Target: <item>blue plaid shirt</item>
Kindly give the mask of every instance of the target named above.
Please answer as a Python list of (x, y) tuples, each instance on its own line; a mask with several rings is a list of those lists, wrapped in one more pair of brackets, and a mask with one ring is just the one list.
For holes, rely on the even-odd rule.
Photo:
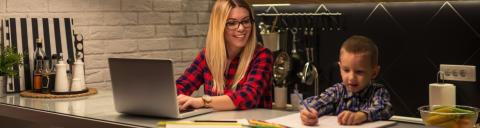
[(380, 84), (375, 83), (368, 86), (359, 92), (355, 93), (348, 92), (345, 86), (341, 83), (338, 83), (327, 89), (319, 96), (313, 96), (306, 99), (305, 98), (305, 102), (311, 107), (318, 111), (318, 116), (329, 115), (336, 115), (340, 114), (344, 110), (348, 110), (354, 112), (360, 111), (367, 114), (368, 121), (384, 120), (388, 120), (393, 114), (392, 106), (390, 102), (390, 96), (387, 90)]

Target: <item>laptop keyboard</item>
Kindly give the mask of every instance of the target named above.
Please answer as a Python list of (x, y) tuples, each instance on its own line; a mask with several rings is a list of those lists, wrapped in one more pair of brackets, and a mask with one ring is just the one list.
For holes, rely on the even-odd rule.
[(183, 110), (180, 110), (180, 113), (184, 113), (194, 111), (196, 109), (187, 109)]

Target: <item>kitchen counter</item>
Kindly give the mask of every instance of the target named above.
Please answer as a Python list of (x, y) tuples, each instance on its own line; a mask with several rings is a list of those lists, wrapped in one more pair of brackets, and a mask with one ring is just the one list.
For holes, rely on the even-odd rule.
[[(98, 88), (98, 94), (86, 97), (59, 99), (48, 99), (28, 98), (19, 96), (19, 94), (9, 94), (5, 97), (0, 97), (0, 117), (5, 117), (27, 123), (40, 124), (36, 126), (57, 127), (113, 127), (120, 128), (143, 127), (156, 127), (157, 122), (162, 121), (170, 121), (174, 119), (169, 119), (154, 117), (137, 116), (122, 114), (115, 111), (112, 92), (111, 88)], [(261, 120), (266, 120), (294, 113), (294, 111), (290, 111), (263, 109), (251, 109), (253, 110), (237, 111), (227, 111), (215, 112), (184, 119), (182, 120), (213, 119), (238, 119), (251, 118)], [(390, 127), (394, 128), (409, 127), (409, 128), (422, 127), (424, 125), (399, 122)]]

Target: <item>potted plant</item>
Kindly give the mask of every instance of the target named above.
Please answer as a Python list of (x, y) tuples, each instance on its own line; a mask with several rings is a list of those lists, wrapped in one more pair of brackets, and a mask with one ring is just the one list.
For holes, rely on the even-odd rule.
[(12, 68), (16, 65), (22, 64), (23, 55), (16, 52), (16, 50), (14, 50), (14, 48), (7, 46), (8, 47), (4, 47), (4, 49), (0, 50), (0, 97), (4, 96), (6, 91), (6, 81), (8, 76), (16, 76), (18, 73), (18, 71), (16, 71)]

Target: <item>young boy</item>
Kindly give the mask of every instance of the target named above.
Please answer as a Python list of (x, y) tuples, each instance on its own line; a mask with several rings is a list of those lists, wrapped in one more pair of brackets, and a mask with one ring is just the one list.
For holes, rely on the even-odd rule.
[(390, 118), (393, 115), (392, 106), (390, 102), (390, 96), (387, 90), (380, 84), (372, 83), (372, 80), (378, 75), (380, 68), (378, 64), (378, 49), (374, 42), (368, 38), (363, 36), (352, 36), (345, 41), (341, 47), (338, 64), (340, 68), (341, 76), (343, 81), (342, 83), (338, 83), (327, 89), (319, 96), (313, 96), (304, 100), (308, 107), (301, 110), (301, 120), (304, 125), (316, 125), (318, 121), (318, 117), (329, 114), (338, 115), (337, 122), (342, 125), (356, 125), (367, 121), (386, 120)]

